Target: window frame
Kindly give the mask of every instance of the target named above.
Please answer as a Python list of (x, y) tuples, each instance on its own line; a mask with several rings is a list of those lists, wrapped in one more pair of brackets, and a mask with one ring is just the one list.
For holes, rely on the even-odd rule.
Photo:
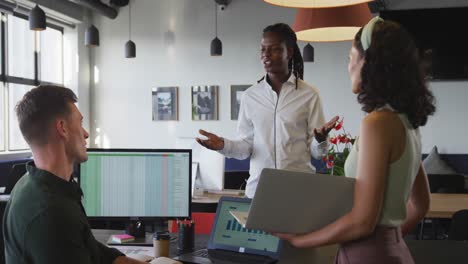
[(10, 131), (9, 122), (10, 110), (9, 93), (11, 88), (9, 84), (16, 84), (32, 86), (37, 86), (41, 84), (45, 84), (63, 86), (64, 78), (64, 56), (63, 52), (64, 46), (64, 28), (47, 22), (46, 27), (52, 29), (59, 31), (62, 36), (61, 42), (62, 50), (61, 66), (62, 70), (62, 83), (57, 83), (42, 81), (40, 77), (41, 64), (40, 59), (40, 54), (41, 46), (39, 32), (34, 33), (34, 58), (33, 62), (34, 66), (34, 78), (32, 79), (7, 75), (8, 59), (8, 35), (13, 33), (8, 32), (8, 15), (14, 16), (21, 19), (28, 20), (26, 15), (14, 12), (10, 14), (2, 11), (0, 13), (0, 29), (1, 33), (0, 40), (0, 71), (0, 81), (3, 85), (0, 88), (0, 93), (2, 93), (2, 99), (1, 106), (3, 109), (3, 121), (0, 125), (4, 132), (4, 140), (3, 149), (0, 147), (0, 158), (6, 155), (6, 157), (27, 152), (28, 154), (31, 149), (12, 149), (10, 142)]

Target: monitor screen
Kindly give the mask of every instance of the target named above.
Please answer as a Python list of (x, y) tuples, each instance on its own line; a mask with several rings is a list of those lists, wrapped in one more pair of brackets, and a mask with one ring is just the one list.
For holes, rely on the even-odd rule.
[(192, 161), (196, 163), (196, 166), (192, 167), (197, 170), (192, 171), (192, 174), (196, 180), (193, 186), (198, 189), (219, 191), (224, 189), (225, 158), (224, 155), (212, 150), (205, 148), (196, 142), (195, 138), (177, 138), (176, 147), (192, 150)]
[(468, 38), (460, 25), (466, 24), (466, 18), (468, 15), (468, 7), (458, 7), (456, 8), (413, 9), (409, 10), (385, 10), (380, 12), (380, 16), (384, 19), (395, 21), (402, 25), (414, 38), (418, 47), (423, 64), (423, 68), (428, 78), (435, 80), (468, 80)]
[(191, 150), (178, 149), (168, 150), (133, 149), (88, 149), (88, 160), (80, 165), (79, 183), (83, 191), (83, 205), (89, 218), (142, 219), (157, 219), (186, 218), (190, 216), (191, 189)]

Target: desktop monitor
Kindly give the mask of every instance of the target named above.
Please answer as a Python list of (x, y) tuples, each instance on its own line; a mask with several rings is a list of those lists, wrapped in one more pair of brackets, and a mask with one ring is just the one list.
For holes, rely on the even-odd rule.
[(88, 149), (88, 160), (80, 165), (79, 183), (83, 191), (83, 205), (87, 214), (90, 219), (121, 220), (136, 221), (177, 219), (190, 217), (191, 209), (191, 150), (181, 149), (160, 150), (156, 149)]
[(195, 138), (178, 138), (176, 142), (176, 147), (192, 150), (194, 166), (193, 165), (192, 175), (195, 180), (194, 184), (194, 188), (206, 190), (214, 190), (219, 191), (224, 189), (225, 156), (215, 151), (207, 149), (196, 142)]

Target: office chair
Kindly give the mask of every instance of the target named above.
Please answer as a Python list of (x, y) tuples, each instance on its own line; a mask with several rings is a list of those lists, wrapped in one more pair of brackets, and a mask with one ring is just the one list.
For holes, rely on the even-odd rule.
[(249, 177), (249, 171), (225, 171), (224, 177), (224, 189), (233, 189), (237, 190), (238, 189), (245, 190), (245, 187), (246, 181)]
[(431, 193), (464, 193), (464, 189), (465, 181), (464, 176), (459, 174), (428, 174), (428, 179)]
[(13, 188), (18, 181), (26, 172), (26, 163), (18, 163), (13, 165), (11, 170), (8, 176), (7, 181), (7, 183), (4, 194), (10, 194), (13, 189)]
[(453, 216), (448, 234), (448, 240), (468, 241), (468, 209), (464, 210), (457, 211)]
[[(428, 178), (430, 190), (431, 193), (464, 193), (465, 183), (465, 179), (463, 175), (457, 174), (427, 174)], [(450, 220), (446, 219), (431, 219), (433, 239), (437, 239), (438, 235), (438, 230), (441, 226), (443, 230), (443, 236), (447, 238), (447, 231), (450, 224)], [(424, 233), (424, 229), (425, 217), (421, 224), (419, 237), (423, 239)]]

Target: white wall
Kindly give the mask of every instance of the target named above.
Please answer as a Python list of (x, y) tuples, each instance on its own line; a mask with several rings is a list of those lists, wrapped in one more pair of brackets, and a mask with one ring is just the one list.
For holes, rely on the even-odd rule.
[[(100, 29), (101, 45), (92, 52), (91, 67), (95, 70), (95, 84), (91, 86), (90, 101), (91, 145), (98, 147), (147, 148), (170, 148), (175, 146), (178, 137), (195, 136), (198, 129), (203, 128), (228, 137), (235, 136), (236, 122), (230, 120), (230, 84), (252, 84), (262, 76), (263, 70), (259, 60), (259, 44), (264, 26), (278, 22), (293, 23), (295, 12), (291, 9), (277, 7), (266, 4), (262, 1), (242, 0), (233, 0), (226, 10), (218, 13), (218, 34), (223, 43), (223, 57), (209, 57), (209, 45), (214, 36), (214, 0), (132, 0), (132, 40), (137, 44), (137, 59), (124, 59), (124, 45), (128, 38), (128, 7), (121, 9), (118, 17), (114, 20), (95, 15), (95, 25)], [(351, 91), (347, 72), (348, 52), (351, 42), (314, 44), (316, 61), (305, 65), (305, 80), (320, 89), (327, 118), (337, 115), (345, 116), (345, 127), (354, 135), (358, 133), (359, 122), (363, 115)], [(468, 105), (464, 103), (464, 98), (468, 98), (468, 82), (435, 82), (430, 85), (438, 99), (438, 111), (423, 130), (423, 151), (427, 152), (435, 143), (443, 153), (468, 153), (468, 142), (462, 138), (468, 133), (468, 125), (462, 121), (463, 114), (468, 112)], [(220, 121), (191, 121), (190, 85), (220, 85)], [(151, 117), (151, 88), (160, 86), (179, 86), (179, 121), (152, 122)], [(175, 42), (169, 45), (164, 36), (169, 30), (175, 34)]]

